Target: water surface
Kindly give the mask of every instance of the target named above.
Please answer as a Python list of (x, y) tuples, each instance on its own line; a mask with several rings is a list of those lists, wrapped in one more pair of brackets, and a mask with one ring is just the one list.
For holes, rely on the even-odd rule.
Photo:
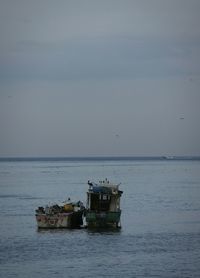
[[(58, 277), (200, 277), (200, 161), (186, 160), (161, 160), (157, 159), (149, 160), (120, 159), (100, 160), (77, 159), (67, 160), (49, 160), (41, 161), (36, 159), (32, 161), (0, 161), (0, 168), (0, 261), (0, 277), (13, 277), (26, 278), (39, 277), (43, 278)], [(36, 225), (34, 213), (36, 207), (53, 202), (63, 201), (69, 197), (73, 200), (81, 200), (86, 202), (87, 180), (98, 181), (107, 178), (115, 182), (121, 182), (121, 188), (124, 192), (121, 201), (122, 214), (121, 221), (122, 228), (119, 232), (114, 230), (104, 231), (90, 231), (86, 229), (74, 230), (60, 230), (38, 231)]]

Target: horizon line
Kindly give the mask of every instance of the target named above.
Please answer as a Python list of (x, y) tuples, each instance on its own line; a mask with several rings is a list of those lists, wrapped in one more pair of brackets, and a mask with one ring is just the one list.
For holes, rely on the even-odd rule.
[(183, 155), (179, 156), (167, 155), (162, 155), (160, 156), (12, 156), (0, 157), (0, 162), (7, 161), (47, 161), (51, 160), (56, 161), (63, 161), (72, 160), (76, 161), (81, 160), (81, 161), (86, 160), (90, 161), (99, 160), (200, 160), (200, 155)]

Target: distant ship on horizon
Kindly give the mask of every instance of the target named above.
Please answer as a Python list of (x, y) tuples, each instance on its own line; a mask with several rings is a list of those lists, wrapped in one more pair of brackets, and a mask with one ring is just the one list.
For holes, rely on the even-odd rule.
[(177, 157), (172, 156), (163, 156), (164, 159), (169, 159), (171, 160)]

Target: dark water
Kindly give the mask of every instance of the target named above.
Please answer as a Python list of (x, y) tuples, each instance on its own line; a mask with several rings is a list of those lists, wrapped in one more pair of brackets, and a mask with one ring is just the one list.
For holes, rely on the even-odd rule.
[[(0, 277), (16, 277), (23, 278), (40, 277), (44, 278), (55, 277), (200, 277), (200, 161), (187, 161), (133, 160), (114, 160), (107, 161), (100, 160), (90, 161), (86, 160), (50, 161), (0, 161)], [(122, 229), (118, 231), (89, 231), (85, 229), (77, 230), (37, 231), (34, 213), (36, 207), (51, 202), (64, 200), (69, 197), (75, 200), (86, 201), (87, 179), (97, 181), (106, 177), (115, 182), (122, 182), (121, 188), (124, 192), (121, 200), (122, 214)]]

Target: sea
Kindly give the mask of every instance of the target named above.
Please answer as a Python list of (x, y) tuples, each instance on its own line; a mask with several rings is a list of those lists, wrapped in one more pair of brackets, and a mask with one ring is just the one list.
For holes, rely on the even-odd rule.
[[(0, 277), (30, 278), (37, 277), (41, 278), (62, 277), (76, 278), (103, 277), (178, 277), (182, 278), (195, 277), (200, 278), (200, 159), (146, 158), (114, 158), (65, 158), (1, 159), (0, 164)], [(115, 183), (121, 183), (120, 188), (123, 192), (121, 200), (121, 229), (97, 230), (80, 229), (44, 230), (38, 230), (35, 218), (35, 209), (46, 204), (59, 203), (70, 198), (75, 201), (81, 200), (85, 205), (88, 186), (88, 180), (95, 182), (106, 178)]]

